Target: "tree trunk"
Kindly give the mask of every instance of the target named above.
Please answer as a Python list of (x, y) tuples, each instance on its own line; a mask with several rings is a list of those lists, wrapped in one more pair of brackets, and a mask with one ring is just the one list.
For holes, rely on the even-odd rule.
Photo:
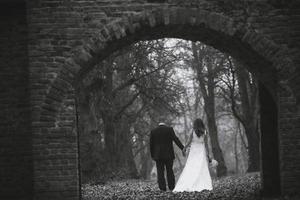
[(252, 172), (259, 171), (260, 169), (260, 154), (259, 141), (259, 137), (258, 132), (254, 129), (253, 131), (253, 126), (249, 126), (251, 127), (245, 127), (245, 132), (248, 142), (248, 159), (249, 159), (248, 163), (248, 167), (247, 172)]
[(113, 121), (113, 116), (112, 116), (108, 114), (104, 116), (102, 116), (104, 128), (104, 132), (105, 148), (106, 155), (105, 156), (107, 160), (108, 164), (108, 169), (110, 169), (114, 170), (117, 166), (118, 157), (117, 153), (116, 142), (116, 134)]
[(120, 147), (118, 151), (119, 153), (119, 163), (118, 163), (120, 168), (125, 170), (126, 172), (126, 177), (129, 178), (137, 178), (138, 176), (137, 168), (136, 167), (132, 150), (132, 146), (130, 132), (130, 123), (125, 119), (126, 120), (122, 120), (121, 130), (120, 128), (119, 131), (119, 142), (118, 146)]
[(237, 72), (237, 79), (239, 87), (239, 91), (241, 98), (241, 105), (243, 116), (242, 118), (246, 136), (248, 141), (248, 171), (249, 172), (260, 171), (260, 150), (259, 145), (260, 141), (259, 137), (258, 122), (259, 111), (258, 100), (258, 93), (256, 81), (252, 79), (252, 83), (250, 85), (250, 75), (245, 68), (242, 68), (241, 64), (238, 64), (236, 72)]
[(222, 151), (219, 144), (217, 127), (216, 125), (215, 118), (210, 110), (213, 110), (211, 109), (207, 109), (206, 115), (207, 113), (208, 130), (210, 137), (211, 144), (212, 148), (212, 152), (214, 157), (218, 162), (217, 171), (217, 175), (218, 177), (225, 176), (227, 173), (227, 167), (226, 167)]
[(148, 146), (142, 151), (141, 158), (141, 160), (142, 164), (140, 172), (141, 177), (147, 180), (150, 179), (151, 171), (151, 170), (153, 166), (151, 157), (150, 152)]
[(238, 147), (238, 139), (237, 141), (238, 137), (238, 131), (237, 133), (238, 129), (235, 133), (234, 138), (234, 144), (235, 160), (235, 170), (237, 175), (239, 172), (239, 161), (238, 154), (239, 156), (237, 145)]
[(243, 133), (244, 129), (242, 131), (241, 126), (241, 124), (238, 120), (237, 128), (240, 139), (240, 153), (241, 151), (240, 158), (240, 164), (239, 169), (240, 167), (240, 172), (245, 173), (243, 172), (247, 171), (249, 159), (248, 158), (248, 147), (247, 140), (243, 137), (245, 137)]
[(102, 92), (103, 97), (97, 97), (101, 99), (100, 100), (99, 104), (101, 112), (101, 116), (103, 121), (104, 131), (105, 148), (106, 154), (105, 156), (108, 162), (108, 169), (114, 170), (117, 166), (118, 157), (117, 152), (117, 134), (115, 130), (114, 121), (114, 113), (112, 105), (113, 99), (111, 94), (113, 89), (113, 74), (112, 70), (108, 67), (105, 71), (105, 77), (106, 77), (104, 81), (103, 94)]

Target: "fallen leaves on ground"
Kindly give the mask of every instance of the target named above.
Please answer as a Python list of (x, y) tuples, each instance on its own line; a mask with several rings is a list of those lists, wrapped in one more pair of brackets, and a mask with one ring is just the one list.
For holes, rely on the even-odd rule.
[(214, 190), (210, 191), (205, 190), (201, 192), (190, 192), (174, 193), (170, 191), (164, 192), (159, 191), (158, 187), (156, 183), (152, 181), (136, 180), (129, 180), (109, 182), (104, 185), (91, 185), (87, 184), (82, 186), (82, 196), (84, 200), (123, 200), (127, 199), (142, 200), (157, 200), (161, 199), (166, 200), (181, 200), (185, 199), (214, 200), (241, 200), (239, 199), (248, 200), (256, 200), (260, 199), (260, 177), (258, 173), (251, 173), (241, 176), (230, 176), (226, 177), (213, 181)]

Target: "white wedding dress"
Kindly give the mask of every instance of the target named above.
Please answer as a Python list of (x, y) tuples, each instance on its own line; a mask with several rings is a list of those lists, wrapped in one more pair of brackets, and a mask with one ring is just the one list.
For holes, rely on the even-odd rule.
[(206, 151), (204, 141), (204, 135), (203, 135), (199, 137), (194, 133), (193, 132), (193, 137), (192, 139), (190, 151), (187, 159), (186, 164), (183, 170), (173, 191), (174, 192), (181, 192), (185, 191), (189, 192), (207, 190), (212, 190), (212, 182), (208, 167), (208, 163)]

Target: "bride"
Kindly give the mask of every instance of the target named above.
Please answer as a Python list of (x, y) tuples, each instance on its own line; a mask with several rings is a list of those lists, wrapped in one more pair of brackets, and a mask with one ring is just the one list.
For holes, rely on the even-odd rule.
[(196, 119), (193, 124), (193, 128), (194, 130), (190, 136), (188, 143), (184, 149), (191, 145), (190, 151), (184, 168), (175, 187), (173, 191), (178, 192), (189, 191), (187, 192), (207, 190), (212, 190), (212, 182), (208, 167), (208, 159), (210, 162), (207, 140), (207, 135), (205, 131), (205, 127), (203, 121), (200, 119)]

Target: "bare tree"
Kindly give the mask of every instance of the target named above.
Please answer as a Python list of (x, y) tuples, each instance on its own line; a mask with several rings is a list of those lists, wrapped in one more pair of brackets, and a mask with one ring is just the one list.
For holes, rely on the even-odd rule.
[(251, 75), (245, 68), (242, 64), (231, 58), (232, 57), (227, 56), (227, 68), (228, 72), (224, 79), (221, 79), (225, 85), (220, 87), (221, 91), (222, 89), (223, 96), (231, 105), (231, 109), (234, 116), (244, 127), (248, 143), (247, 147), (249, 163), (247, 172), (259, 171), (260, 167), (259, 132), (259, 114), (258, 91), (258, 86), (256, 78)]
[[(137, 153), (141, 155), (141, 160), (144, 164), (141, 169), (144, 177), (147, 178), (150, 172), (148, 167), (152, 164), (147, 159), (151, 161), (147, 147), (147, 137), (140, 135), (137, 137), (132, 132), (132, 127), (135, 127), (136, 121), (149, 113), (149, 109), (166, 115), (179, 113), (178, 105), (182, 88), (180, 84), (172, 77), (174, 73), (173, 64), (177, 58), (170, 52), (164, 50), (163, 41), (152, 41), (148, 42), (141, 42), (113, 55), (98, 65), (96, 69), (85, 80), (87, 86), (83, 89), (90, 101), (97, 114), (97, 120), (101, 121), (103, 126), (105, 155), (107, 162), (107, 168), (112, 170), (114, 173), (119, 171), (129, 177), (137, 177), (137, 170), (134, 161)], [(134, 144), (134, 137), (138, 138), (139, 145)]]

